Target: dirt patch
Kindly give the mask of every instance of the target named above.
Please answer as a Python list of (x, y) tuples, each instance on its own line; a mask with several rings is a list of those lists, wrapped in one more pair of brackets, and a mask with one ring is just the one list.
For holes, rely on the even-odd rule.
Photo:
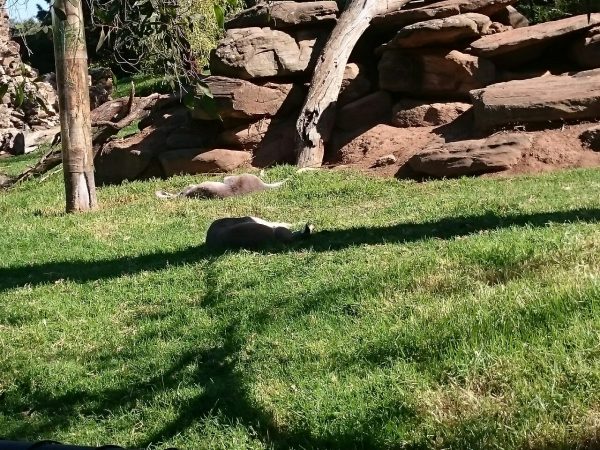
[[(351, 168), (372, 175), (384, 177), (413, 178), (417, 177), (406, 164), (410, 157), (431, 145), (460, 140), (485, 137), (494, 133), (484, 134), (473, 132), (470, 121), (465, 118), (441, 127), (425, 127), (397, 128), (389, 125), (381, 124), (366, 130), (351, 132), (335, 131), (330, 144), (330, 155), (326, 159), (326, 166), (332, 168)], [(581, 133), (595, 124), (587, 122), (585, 123), (560, 125), (540, 130), (525, 130), (518, 128), (503, 131), (516, 132), (531, 136), (533, 145), (513, 168), (500, 172), (483, 175), (487, 177), (494, 177), (544, 172), (562, 169), (590, 167), (600, 167), (600, 152), (595, 152), (585, 146), (578, 137)], [(380, 157), (392, 154), (398, 159), (395, 163), (381, 167), (376, 167), (375, 163)]]

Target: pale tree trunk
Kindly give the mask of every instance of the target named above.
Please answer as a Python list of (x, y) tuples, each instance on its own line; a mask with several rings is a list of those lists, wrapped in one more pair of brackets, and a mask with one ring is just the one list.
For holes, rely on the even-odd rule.
[(298, 167), (316, 167), (321, 166), (324, 154), (324, 143), (328, 141), (332, 130), (335, 118), (335, 107), (343, 79), (344, 70), (351, 53), (359, 39), (369, 26), (373, 17), (379, 15), (398, 10), (410, 0), (350, 0), (340, 18), (320, 56), (316, 65), (307, 98), (296, 124), (296, 149), (298, 157), (297, 161)]
[(94, 174), (88, 81), (87, 53), (85, 42), (83, 14), (81, 0), (54, 0), (53, 13), (53, 29), (56, 70), (56, 80), (59, 100), (64, 179), (66, 195), (66, 212), (86, 211), (97, 207)]

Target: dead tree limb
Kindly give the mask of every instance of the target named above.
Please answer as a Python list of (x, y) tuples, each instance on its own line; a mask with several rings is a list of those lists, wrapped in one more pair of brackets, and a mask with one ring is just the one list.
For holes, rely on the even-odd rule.
[[(143, 98), (135, 98), (131, 94), (127, 100), (124, 98), (105, 103), (93, 111), (92, 116), (93, 135), (92, 140), (94, 158), (104, 144), (120, 130), (149, 115), (152, 108), (162, 99), (167, 104), (168, 98), (159, 94), (153, 94)], [(0, 184), (0, 188), (8, 189), (23, 181), (40, 177), (62, 163), (62, 150), (54, 148), (59, 140), (55, 137), (50, 151), (43, 155), (35, 165), (26, 169), (20, 174), (14, 177), (9, 177)]]
[(321, 166), (324, 154), (324, 145), (329, 139), (335, 118), (335, 106), (342, 83), (344, 70), (351, 53), (359, 39), (369, 26), (373, 17), (398, 10), (410, 0), (350, 0), (335, 27), (317, 62), (307, 98), (297, 121), (296, 128), (296, 139), (297, 163), (299, 167), (316, 167)]

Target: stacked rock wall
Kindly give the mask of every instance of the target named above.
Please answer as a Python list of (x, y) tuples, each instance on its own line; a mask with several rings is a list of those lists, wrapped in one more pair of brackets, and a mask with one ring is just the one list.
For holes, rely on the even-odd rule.
[[(359, 41), (346, 68), (341, 92), (336, 105), (335, 130), (326, 147), (329, 161), (335, 161), (344, 143), (380, 124), (393, 127), (439, 127), (449, 123), (462, 123), (464, 144), (445, 145), (443, 131), (437, 132), (441, 139), (408, 162), (414, 171), (431, 176), (473, 174), (503, 170), (515, 163), (531, 144), (531, 140), (508, 135), (503, 138), (487, 139), (496, 129), (526, 123), (600, 118), (600, 14), (578, 16), (532, 26), (512, 5), (516, 0), (444, 0), (408, 5), (404, 8), (375, 18), (366, 35)], [(194, 140), (168, 139), (168, 157), (160, 158), (163, 175), (231, 170), (239, 165), (265, 166), (295, 162), (294, 145), (295, 122), (305, 98), (317, 58), (340, 13), (335, 1), (270, 1), (260, 2), (226, 22), (226, 32), (211, 56), (210, 67), (212, 75), (205, 79), (214, 97), (217, 111), (196, 108), (193, 115), (197, 122), (185, 125), (196, 132)], [(196, 163), (208, 158), (211, 165)]]
[(0, 148), (0, 153), (18, 154), (24, 152), (25, 148), (23, 132), (48, 128), (55, 126), (58, 122), (58, 100), (54, 89), (50, 84), (38, 79), (39, 75), (37, 71), (22, 62), (19, 52), (20, 48), (19, 44), (10, 39), (9, 19), (5, 7), (5, 0), (0, 0)]

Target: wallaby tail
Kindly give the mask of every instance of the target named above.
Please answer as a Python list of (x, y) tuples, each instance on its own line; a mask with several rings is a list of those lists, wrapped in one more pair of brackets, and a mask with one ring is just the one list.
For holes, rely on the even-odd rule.
[(162, 199), (170, 199), (178, 197), (178, 194), (175, 194), (164, 191), (156, 191), (155, 194), (157, 198)]
[(291, 177), (289, 177), (281, 181), (272, 183), (265, 183), (265, 186), (270, 189), (280, 188), (278, 187), (280, 187), (291, 179)]

